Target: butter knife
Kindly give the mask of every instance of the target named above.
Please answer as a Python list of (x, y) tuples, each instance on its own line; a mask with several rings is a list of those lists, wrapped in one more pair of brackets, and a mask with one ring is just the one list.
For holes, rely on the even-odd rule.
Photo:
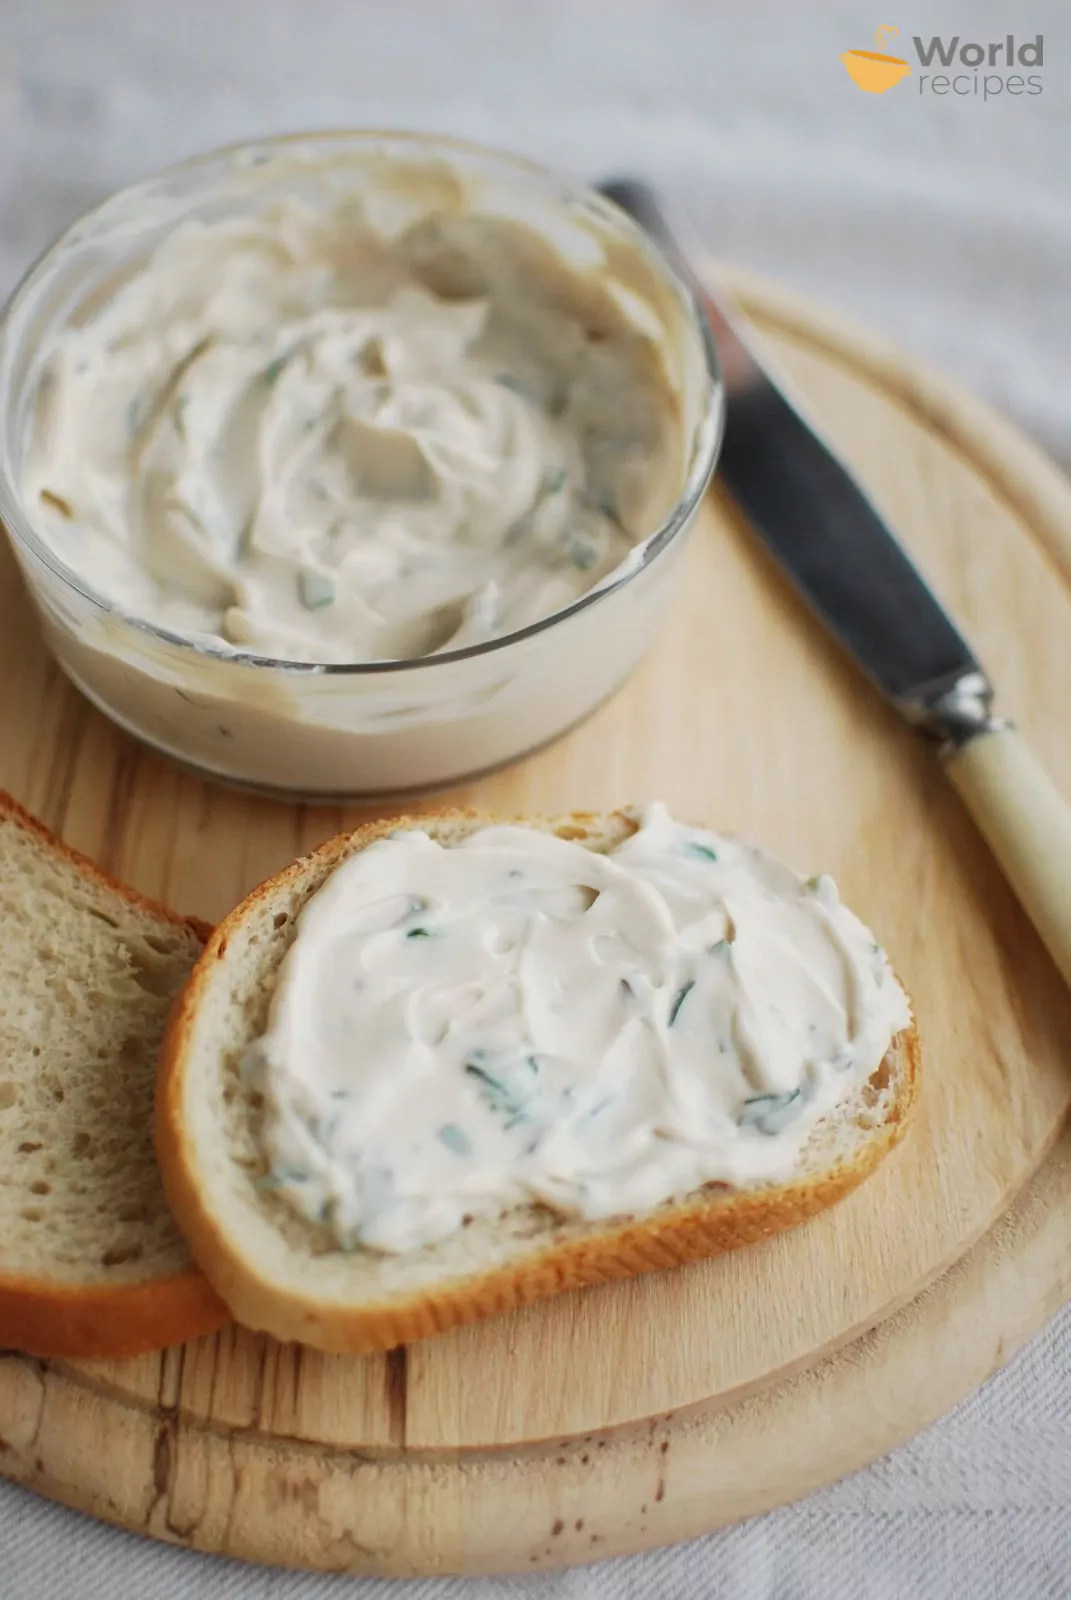
[(771, 377), (733, 313), (696, 279), (651, 190), (637, 181), (625, 179), (604, 182), (599, 188), (654, 238), (708, 314), (721, 357), (727, 397), (727, 422), (717, 474), (750, 523), (821, 619), (901, 715), (936, 745), (947, 776), (963, 800), (1065, 980), (1071, 985), (1071, 808), (1009, 721), (993, 714), (994, 689), (972, 651), (936, 599), (871, 501), (800, 407)]

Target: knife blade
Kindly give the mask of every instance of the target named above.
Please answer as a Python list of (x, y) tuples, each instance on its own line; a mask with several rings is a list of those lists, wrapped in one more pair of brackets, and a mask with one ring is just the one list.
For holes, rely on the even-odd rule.
[(654, 239), (708, 315), (722, 362), (727, 404), (726, 426), (717, 475), (788, 576), (866, 674), (909, 722), (938, 741), (945, 769), (1067, 982), (1071, 985), (1071, 808), (1009, 722), (992, 714), (993, 687), (973, 653), (873, 503), (800, 404), (770, 375), (734, 314), (696, 278), (651, 189), (633, 179), (613, 179), (598, 187)]
[(767, 373), (732, 314), (695, 279), (652, 191), (628, 179), (600, 184), (601, 192), (628, 212), (658, 243), (696, 292), (711, 323), (721, 357), (727, 402), (726, 426), (716, 474), (795, 585), (881, 691), (912, 721), (926, 725), (935, 706), (952, 692), (956, 700), (993, 694), (972, 652), (872, 502), (801, 407)]

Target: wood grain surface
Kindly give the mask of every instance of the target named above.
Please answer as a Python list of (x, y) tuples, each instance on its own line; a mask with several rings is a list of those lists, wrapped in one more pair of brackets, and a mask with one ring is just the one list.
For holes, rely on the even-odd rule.
[[(1059, 978), (932, 758), (841, 659), (747, 531), (715, 496), (686, 556), (673, 617), (640, 674), (583, 729), (524, 764), (448, 797), (507, 812), (607, 806), (660, 795), (680, 814), (748, 835), (807, 870), (832, 870), (850, 904), (877, 929), (915, 1000), (927, 1058), (921, 1112), (908, 1141), (853, 1198), (803, 1229), (719, 1261), (578, 1294), (384, 1357), (336, 1358), (231, 1331), (186, 1348), (126, 1363), (43, 1364), (12, 1355), (0, 1361), (0, 1471), (144, 1532), (263, 1560), (394, 1573), (554, 1565), (683, 1537), (802, 1492), (879, 1453), (958, 1399), (1070, 1292), (1071, 1152), (1064, 1141), (1006, 1223), (917, 1303), (907, 1304), (986, 1232), (1053, 1147), (1071, 1098), (1071, 1004)], [(1071, 676), (1071, 490), (1042, 456), (991, 415), (869, 340), (774, 292), (745, 288), (745, 300), (777, 359), (874, 493), (1000, 683), (1002, 709), (1016, 717), (1066, 793), (1071, 791), (1064, 699)], [(79, 699), (46, 656), (7, 556), (0, 567), (0, 784), (114, 872), (183, 909), (213, 918), (297, 852), (374, 811), (290, 807), (207, 786), (135, 745)]]

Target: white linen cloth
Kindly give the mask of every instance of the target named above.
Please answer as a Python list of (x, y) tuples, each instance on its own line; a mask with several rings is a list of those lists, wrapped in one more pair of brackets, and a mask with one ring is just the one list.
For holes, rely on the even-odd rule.
[[(417, 127), (481, 138), (584, 173), (639, 172), (687, 207), (717, 254), (797, 287), (872, 325), (994, 400), (1066, 462), (1071, 460), (1068, 418), (1071, 84), (1066, 6), (1060, 0), (899, 6), (884, 14), (857, 0), (822, 8), (770, 0), (729, 7), (695, 0), (297, 0), (8, 0), (0, 5), (0, 291), (60, 228), (110, 189), (199, 148), (283, 129), (353, 125)], [(894, 1600), (907, 1595), (1008, 1600), (1066, 1600), (1071, 1594), (1071, 1309), (986, 1388), (904, 1449), (803, 1503), (679, 1548), (558, 1574), (397, 1584), (267, 1572), (138, 1541), (0, 1482), (0, 1600), (167, 1600), (197, 1593), (229, 1600), (603, 1600)], [(881, 97), (856, 90), (838, 60), (844, 50), (869, 47), (881, 21), (901, 28), (891, 53), (910, 56), (913, 33), (983, 41), (1046, 35), (1042, 94), (983, 101), (918, 93), (919, 73)]]

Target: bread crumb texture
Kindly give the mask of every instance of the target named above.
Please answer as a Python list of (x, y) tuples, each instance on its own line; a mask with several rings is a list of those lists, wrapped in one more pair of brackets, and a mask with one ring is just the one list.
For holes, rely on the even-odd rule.
[(130, 897), (5, 803), (0, 809), (0, 1216), (0, 1276), (71, 1283), (132, 1283), (188, 1269), (187, 1250), (165, 1204), (152, 1149), (151, 1124), (155, 1061), (171, 1002), (199, 954), (200, 940), (192, 927)]

